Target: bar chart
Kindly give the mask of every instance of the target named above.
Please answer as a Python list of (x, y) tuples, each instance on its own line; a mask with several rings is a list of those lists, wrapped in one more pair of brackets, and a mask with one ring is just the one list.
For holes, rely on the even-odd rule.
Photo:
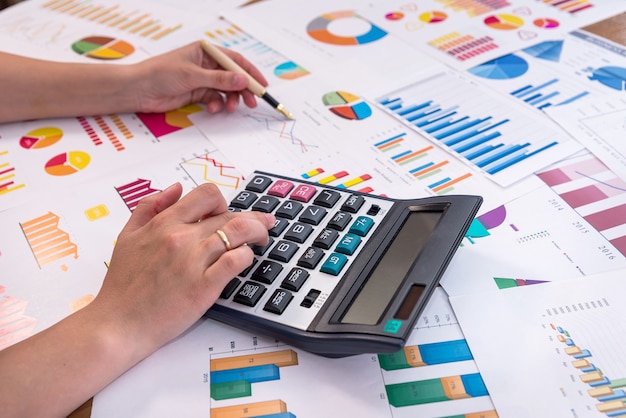
[(509, 1), (503, 0), (435, 0), (447, 8), (451, 8), (456, 11), (461, 10), (467, 13), (468, 16), (472, 17), (484, 14), (510, 5)]
[(251, 396), (253, 384), (272, 381), (280, 379), (280, 369), (283, 367), (298, 366), (298, 355), (294, 350), (288, 349), (278, 351), (252, 354), (211, 360), (210, 364), (211, 368), (210, 378), (211, 384), (211, 397), (215, 400), (220, 400), (247, 397)]
[(374, 147), (390, 159), (396, 165), (417, 180), (424, 183), (432, 193), (441, 195), (454, 191), (456, 186), (474, 175), (464, 167), (459, 167), (452, 161), (444, 156), (437, 155), (437, 151), (433, 145), (420, 146), (415, 150), (415, 143), (408, 140), (406, 132), (404, 132), (374, 143)]
[(78, 246), (71, 239), (69, 233), (60, 228), (59, 224), (60, 220), (59, 216), (52, 212), (49, 212), (36, 218), (20, 223), (23, 233), (40, 268), (49, 263), (68, 257), (78, 258)]
[(439, 72), (433, 72), (412, 84), (377, 98), (376, 102), (384, 109), (430, 139), (481, 171), (502, 186), (506, 186), (580, 149), (580, 145), (576, 144), (552, 125), (514, 107), (515, 103), (504, 102), (499, 97), (490, 95), (479, 86), (455, 74), (443, 70)]
[(155, 41), (159, 40), (181, 28), (183, 23), (164, 23), (164, 19), (169, 18), (165, 16), (154, 17), (152, 13), (146, 13), (136, 9), (131, 9), (123, 10), (120, 5), (98, 4), (90, 1), (80, 0), (52, 0), (45, 3), (40, 7), (48, 10), (77, 18), (85, 21), (99, 24), (103, 26), (113, 28)]
[(539, 173), (538, 177), (554, 190), (569, 205), (611, 243), (622, 255), (626, 255), (626, 204), (623, 203), (626, 196), (626, 183), (611, 171), (597, 158), (590, 154), (565, 162), (559, 166)]
[(150, 180), (144, 179), (139, 179), (120, 186), (116, 186), (115, 189), (126, 205), (131, 212), (135, 209), (141, 199), (148, 196), (159, 192), (160, 190), (152, 188)]
[(0, 152), (0, 195), (6, 194), (8, 193), (25, 187), (25, 184), (18, 181), (16, 181), (16, 170), (14, 166), (8, 161), (3, 159), (10, 153), (6, 150)]
[(608, 417), (613, 417), (626, 415), (626, 377), (613, 379), (606, 375), (598, 365), (594, 364), (594, 355), (593, 351), (585, 347), (578, 345), (572, 335), (567, 328), (551, 323), (550, 328), (555, 332), (556, 338), (562, 345), (563, 353), (569, 357), (569, 362), (577, 372), (580, 381), (588, 386), (587, 394), (597, 402), (595, 405), (598, 411), (604, 414)]

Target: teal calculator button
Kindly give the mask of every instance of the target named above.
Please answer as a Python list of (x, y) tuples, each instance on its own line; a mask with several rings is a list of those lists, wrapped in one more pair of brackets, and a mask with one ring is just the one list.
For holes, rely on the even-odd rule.
[(337, 252), (348, 255), (353, 255), (362, 240), (358, 235), (347, 233), (343, 237), (337, 245), (335, 249)]
[(341, 272), (342, 268), (347, 264), (348, 259), (345, 255), (337, 253), (331, 253), (324, 263), (320, 269), (320, 271), (337, 276)]
[(374, 220), (372, 218), (365, 216), (359, 216), (354, 222), (350, 228), (348, 232), (361, 236), (366, 236), (374, 224)]
[(396, 334), (399, 330), (401, 328), (402, 322), (401, 320), (393, 319), (389, 319), (385, 325), (384, 327), (384, 331), (389, 333)]

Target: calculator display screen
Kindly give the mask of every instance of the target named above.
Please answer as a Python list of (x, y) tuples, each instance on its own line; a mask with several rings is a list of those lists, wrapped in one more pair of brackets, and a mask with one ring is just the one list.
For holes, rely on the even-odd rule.
[(411, 211), (404, 223), (396, 235), (379, 262), (376, 266), (341, 320), (342, 323), (376, 325), (415, 261), (431, 234), (442, 215), (442, 211)]

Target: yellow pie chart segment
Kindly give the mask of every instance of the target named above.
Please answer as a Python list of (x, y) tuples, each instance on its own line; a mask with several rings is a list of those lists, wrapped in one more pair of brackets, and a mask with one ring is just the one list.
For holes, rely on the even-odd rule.
[(91, 159), (90, 155), (82, 151), (68, 151), (70, 152), (60, 154), (50, 159), (45, 166), (45, 171), (49, 174), (55, 176), (64, 176), (76, 173), (86, 168), (89, 164)]
[(43, 127), (31, 131), (24, 135), (20, 140), (20, 146), (26, 149), (41, 149), (52, 145), (59, 141), (63, 137), (63, 132), (61, 129), (54, 127)]

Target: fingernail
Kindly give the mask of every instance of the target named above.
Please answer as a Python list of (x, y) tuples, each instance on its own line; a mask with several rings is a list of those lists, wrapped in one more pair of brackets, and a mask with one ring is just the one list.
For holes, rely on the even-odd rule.
[(233, 85), (235, 86), (246, 85), (248, 84), (248, 80), (246, 76), (242, 74), (235, 74), (235, 75), (233, 78)]

